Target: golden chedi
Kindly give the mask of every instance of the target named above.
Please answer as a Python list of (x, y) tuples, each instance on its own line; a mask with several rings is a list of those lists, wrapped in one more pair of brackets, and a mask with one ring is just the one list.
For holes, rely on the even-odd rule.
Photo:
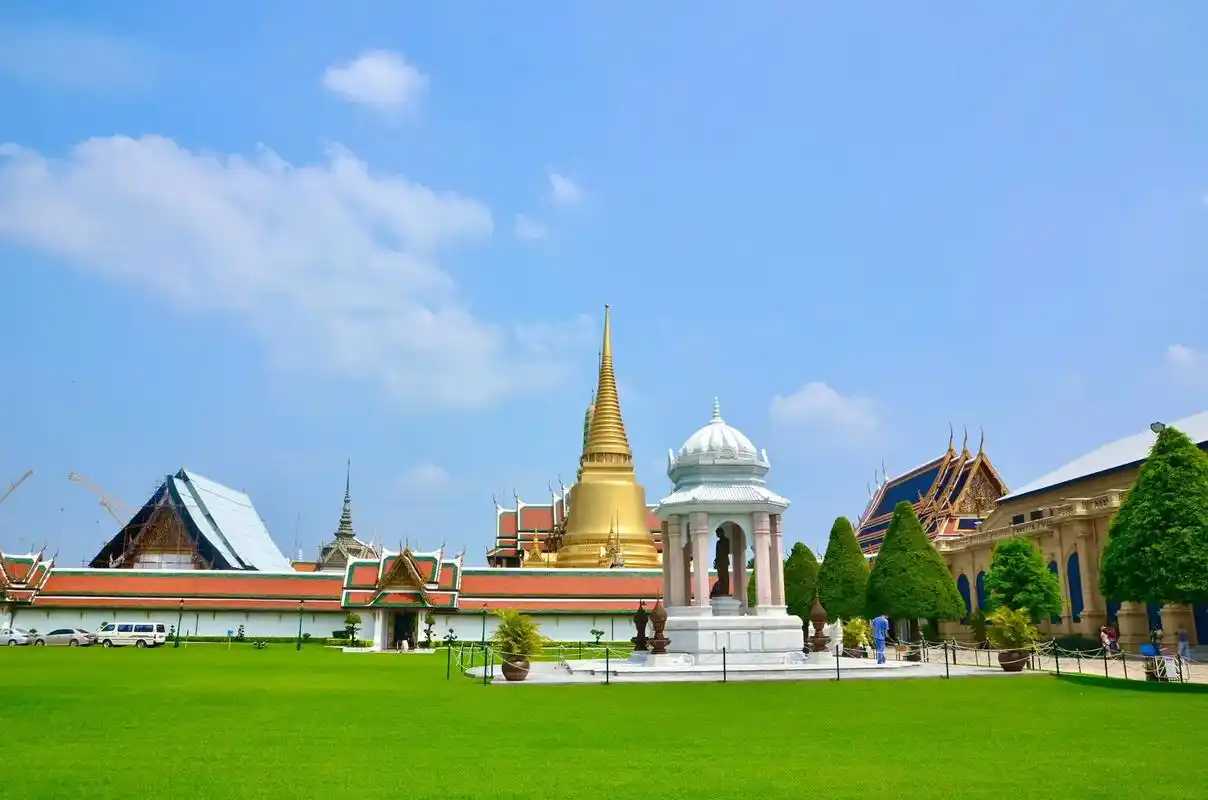
[(562, 543), (557, 554), (557, 567), (593, 567), (622, 566), (633, 568), (658, 568), (661, 560), (648, 526), (644, 488), (636, 482), (633, 460), (621, 414), (613, 365), (609, 308), (605, 305), (603, 345), (600, 358), (598, 385), (587, 428), (577, 481), (569, 494), (569, 513)]

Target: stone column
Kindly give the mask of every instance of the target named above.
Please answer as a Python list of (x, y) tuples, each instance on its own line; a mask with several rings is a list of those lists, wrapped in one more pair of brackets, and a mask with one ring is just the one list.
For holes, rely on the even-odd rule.
[(1117, 617), (1120, 634), (1120, 647), (1136, 653), (1142, 645), (1149, 641), (1148, 618), (1145, 604), (1134, 602), (1122, 602)]
[(1163, 634), (1162, 639), (1163, 646), (1170, 648), (1172, 652), (1176, 651), (1178, 629), (1182, 628), (1187, 631), (1190, 644), (1194, 646), (1197, 642), (1195, 623), (1192, 607), (1186, 604), (1164, 604), (1161, 609), (1161, 618)]
[(1078, 555), (1083, 603), (1082, 620), (1086, 634), (1097, 639), (1100, 627), (1106, 623), (1106, 610), (1099, 601), (1097, 552), (1095, 548), (1088, 546), (1090, 529), (1083, 525), (1075, 529), (1075, 548)]
[(692, 554), (693, 550), (691, 540), (687, 515), (680, 515), (680, 523), (681, 573), (679, 580), (682, 591), (682, 605), (686, 607), (691, 605), (692, 593)]
[(687, 567), (684, 556), (684, 538), (682, 529), (683, 521), (681, 515), (672, 515), (665, 524), (668, 538), (664, 542), (664, 563), (666, 578), (666, 595), (663, 602), (667, 607), (684, 606), (688, 604), (684, 574)]
[(756, 511), (753, 515), (754, 529), (755, 568), (756, 586), (756, 601), (757, 607), (766, 607), (772, 605), (771, 596), (772, 587), (770, 559), (769, 559), (771, 536), (769, 513)]
[(710, 579), (709, 573), (712, 561), (711, 554), (711, 539), (707, 513), (694, 511), (691, 515), (691, 533), (693, 553), (693, 574), (692, 578), (693, 592), (692, 605), (696, 607), (709, 607)]
[(387, 646), (386, 638), (387, 634), (387, 610), (379, 609), (374, 612), (374, 634), (372, 648), (379, 651), (385, 650)]
[(741, 613), (745, 613), (747, 606), (747, 581), (748, 575), (746, 570), (747, 546), (747, 535), (745, 530), (736, 525), (731, 528), (733, 535), (731, 543), (731, 578), (734, 598), (739, 601)]
[(662, 565), (662, 598), (664, 605), (672, 604), (671, 577), (671, 567), (670, 520), (663, 520), (661, 526), (661, 535), (663, 552)]
[(770, 573), (772, 581), (771, 590), (771, 604), (775, 606), (785, 606), (784, 577), (784, 562), (781, 525), (781, 515), (773, 513), (770, 517), (771, 533), (769, 547), (769, 558), (771, 562), (771, 568)]

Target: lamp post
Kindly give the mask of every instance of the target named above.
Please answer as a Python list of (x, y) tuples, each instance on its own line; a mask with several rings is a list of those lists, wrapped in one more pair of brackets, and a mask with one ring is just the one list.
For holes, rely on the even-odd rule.
[(482, 607), (482, 632), (481, 645), (485, 655), (485, 631), (487, 608), (487, 604), (483, 602)]
[(303, 611), (304, 613), (304, 599), (299, 599), (299, 617), (298, 632), (296, 642), (296, 651), (300, 651), (302, 643)]
[(184, 601), (181, 597), (178, 604), (178, 621), (175, 632), (174, 648), (179, 648), (180, 644), (180, 633), (183, 617), (183, 607)]
[(1155, 421), (1149, 425), (1151, 431), (1155, 434), (1160, 434), (1167, 427), (1164, 423), (1159, 421)]

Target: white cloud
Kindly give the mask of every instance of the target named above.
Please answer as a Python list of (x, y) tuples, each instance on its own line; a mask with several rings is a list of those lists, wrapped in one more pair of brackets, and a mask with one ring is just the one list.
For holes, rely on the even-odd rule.
[(428, 78), (399, 54), (391, 51), (373, 50), (364, 53), (348, 63), (328, 67), (323, 75), (322, 82), (324, 87), (351, 102), (368, 106), (382, 112), (397, 112), (414, 105), (427, 88)]
[(60, 160), (9, 144), (0, 146), (0, 238), (67, 259), (82, 269), (191, 310), (218, 311), (235, 317), (262, 339), (277, 361), (306, 372), (321, 371), (380, 383), (407, 406), (470, 407), (486, 405), (505, 395), (546, 389), (562, 378), (570, 340), (557, 323), (543, 321), (541, 330), (491, 324), (478, 318), (460, 298), (453, 278), (437, 264), (437, 254), (450, 247), (485, 240), (492, 234), (492, 213), (478, 201), (455, 193), (436, 191), (398, 175), (377, 175), (352, 153), (335, 145), (321, 163), (294, 166), (265, 148), (254, 158), (193, 152), (164, 137), (113, 137), (83, 141)]
[(516, 238), (525, 241), (540, 241), (548, 238), (548, 228), (541, 222), (523, 214), (517, 214), (514, 223), (514, 234)]
[(584, 191), (574, 180), (557, 172), (551, 171), (548, 174), (550, 198), (555, 205), (564, 206), (571, 206), (580, 203), (584, 196)]
[(396, 479), (396, 485), (400, 493), (411, 496), (438, 493), (443, 491), (451, 485), (451, 477), (445, 468), (433, 463), (426, 462), (412, 466)]
[(1191, 383), (1197, 386), (1201, 384), (1208, 385), (1208, 354), (1188, 346), (1176, 343), (1168, 346), (1165, 355), (1165, 362), (1168, 368), (1180, 379)]
[(27, 83), (75, 91), (96, 92), (145, 90), (153, 83), (156, 69), (156, 60), (148, 49), (131, 40), (99, 33), (62, 27), (41, 27), (29, 29), (0, 29), (0, 72)]
[(770, 413), (774, 422), (788, 426), (803, 426), (829, 430), (846, 436), (862, 438), (876, 431), (880, 424), (873, 402), (868, 398), (843, 395), (824, 382), (808, 382), (788, 396), (776, 394), (771, 401)]

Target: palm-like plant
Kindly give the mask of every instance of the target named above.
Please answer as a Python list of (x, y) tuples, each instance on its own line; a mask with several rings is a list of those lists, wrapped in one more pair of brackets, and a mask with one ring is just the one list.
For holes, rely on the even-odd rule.
[(496, 612), (499, 621), (491, 640), (504, 656), (516, 659), (526, 659), (541, 652), (545, 639), (541, 634), (538, 626), (531, 617), (522, 614), (517, 611), (505, 609)]

